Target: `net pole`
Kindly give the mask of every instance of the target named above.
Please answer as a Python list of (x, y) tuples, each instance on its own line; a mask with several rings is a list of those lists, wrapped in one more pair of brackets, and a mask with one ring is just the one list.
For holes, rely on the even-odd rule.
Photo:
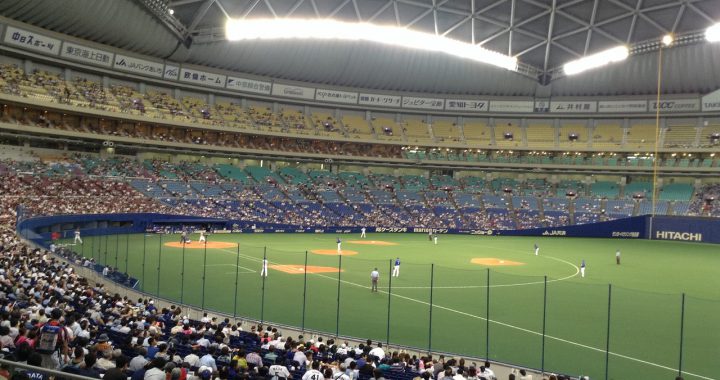
[(145, 277), (146, 257), (146, 247), (147, 233), (143, 233), (143, 247), (142, 266), (142, 270), (141, 279), (143, 287), (143, 291), (144, 290), (145, 284)]
[(657, 187), (657, 180), (659, 161), (658, 155), (660, 139), (660, 104), (661, 94), (662, 72), (662, 59), (663, 47), (661, 43), (658, 52), (658, 62), (657, 85), (656, 112), (655, 119), (655, 141), (653, 161), (653, 175), (652, 200), (652, 210), (651, 214), (653, 218), (656, 213), (656, 206), (658, 190)]
[(608, 302), (607, 325), (606, 346), (605, 369), (605, 380), (609, 380), (609, 368), (610, 336), (611, 310), (612, 290), (612, 286), (610, 283), (608, 286)]
[(118, 263), (119, 245), (119, 236), (118, 234), (114, 235), (116, 236), (115, 255), (115, 269), (119, 268), (118, 267)]
[(303, 270), (304, 276), (303, 291), (302, 314), (302, 318), (301, 331), (304, 332), (305, 330), (306, 307), (307, 285), (307, 269), (308, 255), (308, 251), (305, 251), (304, 268), (304, 272)]
[(94, 260), (95, 258), (95, 244), (96, 236), (94, 236), (92, 237), (91, 246), (91, 255)]
[(685, 309), (685, 301), (686, 297), (685, 293), (682, 293), (681, 306), (680, 330), (679, 349), (679, 359), (678, 372), (678, 376), (682, 376), (683, 357), (684, 335), (684, 331)]
[(339, 331), (340, 309), (340, 298), (341, 284), (342, 262), (342, 254), (338, 254), (338, 271), (337, 294), (337, 299), (336, 322), (336, 332), (335, 336), (339, 338)]
[(429, 321), (428, 344), (428, 352), (432, 352), (432, 328), (433, 306), (433, 299), (434, 277), (434, 264), (431, 264), (430, 282), (429, 317)]
[(186, 249), (185, 244), (183, 244), (182, 247), (182, 263), (181, 274), (180, 299), (180, 303), (183, 304), (184, 300), (184, 283), (185, 271)]
[(202, 287), (202, 293), (201, 310), (205, 311), (205, 301), (206, 279), (207, 257), (207, 237), (204, 243), (204, 251), (203, 266)]
[(390, 334), (391, 312), (391, 305), (392, 283), (392, 273), (393, 261), (391, 258), (389, 261), (389, 273), (390, 273), (389, 277), (388, 296), (387, 319), (386, 343), (389, 347), (390, 339)]
[(107, 257), (108, 253), (108, 247), (109, 241), (108, 243), (109, 235), (106, 234), (105, 237), (105, 243), (104, 258), (104, 262), (103, 264), (107, 266), (108, 265), (108, 261)]
[(490, 268), (486, 268), (487, 273), (486, 290), (486, 346), (486, 358), (489, 359), (490, 335), (490, 328), (489, 330), (490, 323)]
[(160, 236), (159, 243), (159, 249), (157, 266), (156, 271), (156, 278), (157, 286), (156, 284), (157, 295), (159, 298), (160, 294), (159, 292), (160, 288), (160, 271), (161, 265), (162, 249), (163, 245), (162, 243), (163, 237), (162, 233)]
[[(260, 320), (262, 324), (264, 321), (264, 316), (265, 294), (265, 287), (266, 273), (263, 273), (262, 277), (261, 298), (261, 303)], [(264, 270), (264, 265), (267, 259), (266, 248), (265, 246), (264, 249), (263, 262), (262, 264)]]
[(127, 275), (128, 271), (129, 253), (129, 235), (131, 234), (127, 233), (129, 234), (125, 234), (126, 238), (126, 242), (125, 261), (125, 272)]
[(239, 243), (237, 244), (236, 265), (235, 287), (234, 290), (234, 298), (233, 317), (236, 318), (237, 316), (237, 298), (238, 288), (239, 270), (240, 248)]
[(545, 371), (545, 354), (546, 332), (546, 323), (547, 301), (547, 276), (544, 276), (544, 287), (543, 310), (542, 336), (541, 362), (541, 375), (544, 375)]

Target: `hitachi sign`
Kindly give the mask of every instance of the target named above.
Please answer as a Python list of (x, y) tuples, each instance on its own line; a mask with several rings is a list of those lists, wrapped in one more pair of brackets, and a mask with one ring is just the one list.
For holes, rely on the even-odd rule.
[(702, 234), (700, 233), (677, 232), (673, 231), (656, 231), (656, 239), (667, 240), (697, 241), (700, 242), (702, 241)]

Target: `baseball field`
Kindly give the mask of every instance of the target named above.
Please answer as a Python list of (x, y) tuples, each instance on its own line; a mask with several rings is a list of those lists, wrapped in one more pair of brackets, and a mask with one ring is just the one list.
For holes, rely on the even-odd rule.
[[(720, 286), (718, 246), (704, 244), (634, 240), (441, 235), (435, 245), (423, 234), (370, 234), (362, 240), (358, 235), (311, 234), (211, 234), (206, 245), (197, 241), (199, 235), (191, 235), (192, 243), (183, 246), (178, 235), (139, 234), (86, 237), (83, 245), (73, 246), (75, 251), (119, 269), (140, 280), (139, 288), (147, 293), (220, 312), (317, 331), (326, 336), (342, 335), (371, 339), (414, 348), (489, 359), (554, 372), (614, 379), (671, 379), (681, 370), (685, 379), (714, 379), (720, 377)], [(370, 292), (370, 273), (375, 267), (380, 272), (379, 293)], [(395, 258), (401, 258), (399, 277), (390, 277)], [(263, 255), (268, 259), (268, 277), (261, 276)], [(580, 277), (580, 263), (586, 261), (585, 278)], [(342, 254), (338, 255), (336, 240), (342, 238)], [(615, 251), (621, 250), (621, 265), (616, 264)], [(534, 253), (534, 243), (540, 247), (537, 257)]]

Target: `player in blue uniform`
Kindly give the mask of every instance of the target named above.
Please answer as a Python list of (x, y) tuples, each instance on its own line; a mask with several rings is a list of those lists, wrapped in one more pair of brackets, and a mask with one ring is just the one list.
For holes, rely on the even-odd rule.
[(392, 274), (393, 277), (399, 277), (400, 265), (400, 261), (399, 257), (397, 258), (396, 258)]

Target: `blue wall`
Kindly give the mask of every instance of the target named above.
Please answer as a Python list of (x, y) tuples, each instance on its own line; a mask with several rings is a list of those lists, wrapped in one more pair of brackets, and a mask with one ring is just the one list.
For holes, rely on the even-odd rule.
[[(63, 237), (71, 237), (75, 228), (80, 227), (83, 236), (135, 233), (141, 233), (158, 226), (211, 225), (215, 228), (247, 233), (359, 233), (360, 229), (356, 227), (300, 227), (291, 225), (249, 222), (189, 216), (148, 213), (63, 215), (32, 218), (18, 222), (18, 231), (27, 238), (40, 241), (49, 240), (52, 232), (60, 232)], [(652, 218), (647, 215), (591, 224), (570, 226), (516, 230), (477, 230), (455, 229), (434, 229), (435, 233), (443, 234), (448, 233), (503, 236), (547, 236), (669, 240), (720, 243), (720, 219), (714, 218), (658, 216)], [(380, 227), (368, 228), (368, 232), (417, 233), (428, 233), (430, 229), (409, 227)]]

